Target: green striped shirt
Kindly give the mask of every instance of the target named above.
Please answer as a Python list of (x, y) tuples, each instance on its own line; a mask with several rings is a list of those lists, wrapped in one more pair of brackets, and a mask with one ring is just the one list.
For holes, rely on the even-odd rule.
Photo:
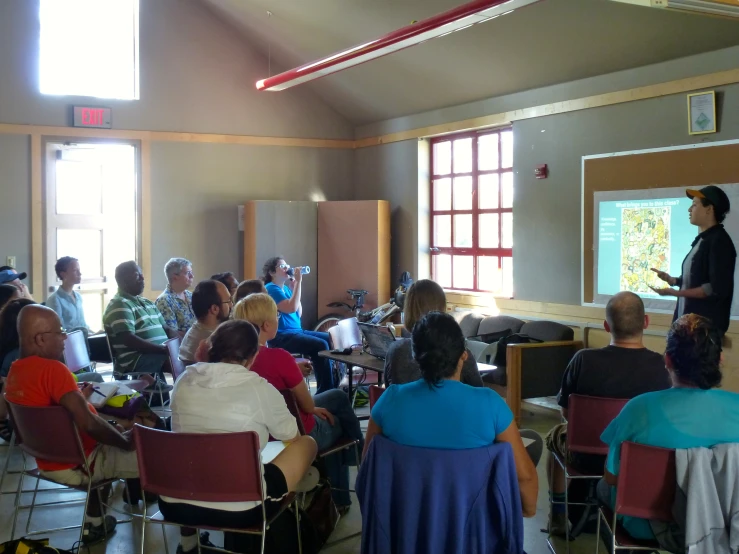
[(131, 349), (123, 344), (120, 339), (120, 333), (134, 333), (137, 337), (155, 344), (163, 344), (168, 338), (164, 329), (165, 321), (154, 303), (144, 297), (127, 294), (119, 289), (118, 293), (112, 298), (103, 315), (103, 322), (105, 330), (108, 336), (115, 360), (116, 369), (121, 371), (132, 370), (135, 366), (141, 354), (137, 351)]

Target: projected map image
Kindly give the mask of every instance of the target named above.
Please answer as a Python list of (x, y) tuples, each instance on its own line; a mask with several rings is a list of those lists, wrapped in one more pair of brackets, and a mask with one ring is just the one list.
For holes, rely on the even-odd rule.
[(638, 293), (651, 293), (650, 285), (655, 286), (655, 274), (650, 268), (670, 268), (670, 234), (671, 206), (658, 207), (622, 208), (621, 221), (621, 256), (620, 289)]

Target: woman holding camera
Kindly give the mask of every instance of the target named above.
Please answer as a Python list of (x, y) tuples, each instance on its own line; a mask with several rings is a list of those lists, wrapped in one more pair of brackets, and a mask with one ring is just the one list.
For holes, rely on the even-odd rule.
[(267, 292), (276, 303), (279, 311), (279, 324), (277, 336), (269, 342), (269, 346), (275, 348), (281, 348), (293, 354), (302, 354), (310, 358), (315, 372), (317, 387), (316, 394), (336, 388), (333, 378), (333, 374), (328, 359), (319, 357), (317, 352), (329, 350), (329, 337), (327, 333), (303, 330), (301, 322), (302, 308), (301, 300), (302, 282), (302, 267), (291, 268), (281, 256), (269, 258), (263, 267), (263, 278)]

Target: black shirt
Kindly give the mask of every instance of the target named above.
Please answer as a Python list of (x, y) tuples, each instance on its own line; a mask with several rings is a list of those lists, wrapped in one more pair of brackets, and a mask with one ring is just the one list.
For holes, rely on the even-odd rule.
[[(718, 224), (699, 234), (691, 245), (691, 250), (697, 243), (698, 249), (693, 255), (688, 276), (684, 274), (677, 279), (677, 284), (682, 290), (684, 280), (692, 288), (702, 287), (708, 296), (702, 299), (684, 298), (683, 314), (693, 313), (709, 318), (724, 333), (728, 330), (734, 287), (734, 274), (736, 258), (736, 251), (732, 240), (722, 225)], [(679, 302), (674, 315), (674, 319), (678, 318)]]
[(630, 399), (644, 393), (666, 389), (671, 386), (662, 355), (644, 348), (636, 349), (610, 346), (599, 349), (585, 349), (578, 351), (570, 362), (564, 374), (561, 388), (557, 399), (560, 406), (567, 409), (570, 395), (575, 394), (611, 398), (623, 398)]

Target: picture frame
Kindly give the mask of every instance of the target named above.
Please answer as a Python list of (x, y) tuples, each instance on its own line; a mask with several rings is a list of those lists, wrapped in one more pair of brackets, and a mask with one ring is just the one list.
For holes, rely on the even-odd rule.
[(715, 91), (708, 91), (687, 95), (688, 121), (688, 125), (689, 135), (697, 135), (717, 132), (715, 97)]

